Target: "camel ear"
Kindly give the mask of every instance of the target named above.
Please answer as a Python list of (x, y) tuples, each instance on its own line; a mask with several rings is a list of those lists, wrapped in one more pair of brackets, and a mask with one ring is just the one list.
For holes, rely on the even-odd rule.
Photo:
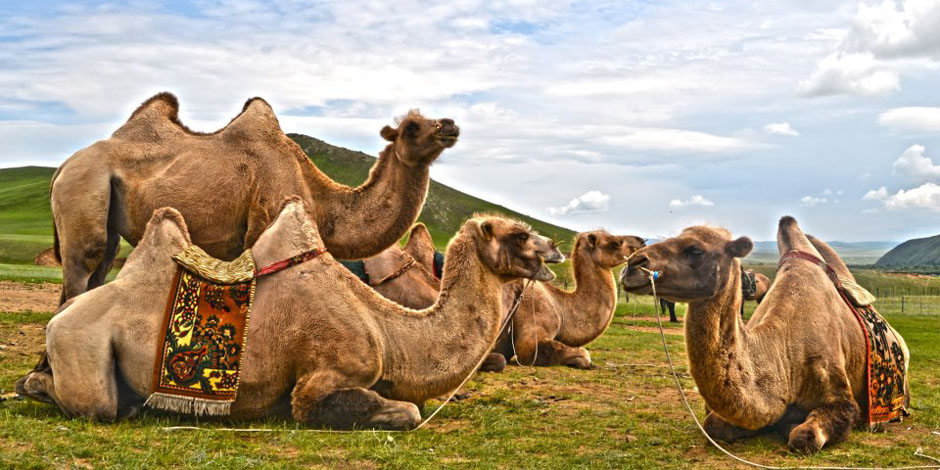
[(754, 245), (751, 239), (745, 236), (741, 237), (728, 243), (725, 248), (727, 253), (733, 257), (740, 258), (747, 256), (752, 250)]
[(597, 246), (596, 245), (597, 239), (596, 235), (590, 233), (587, 237), (588, 242), (591, 247)]
[(388, 141), (393, 142), (397, 139), (398, 135), (398, 131), (390, 126), (386, 125), (381, 129), (380, 134), (382, 138)]
[(490, 241), (493, 237), (493, 227), (491, 221), (484, 221), (479, 225), (481, 232), (483, 235), (485, 240)]

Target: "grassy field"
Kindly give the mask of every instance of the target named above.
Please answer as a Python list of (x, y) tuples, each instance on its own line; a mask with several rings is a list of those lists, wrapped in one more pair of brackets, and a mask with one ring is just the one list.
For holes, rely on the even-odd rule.
[[(651, 298), (632, 296), (621, 301), (610, 331), (590, 346), (597, 368), (589, 371), (555, 368), (509, 367), (504, 374), (480, 374), (468, 384), (469, 398), (449, 405), (426, 429), (411, 433), (365, 432), (341, 434), (312, 433), (286, 421), (231, 423), (206, 422), (150, 411), (135, 420), (103, 424), (65, 417), (53, 406), (21, 400), (0, 401), (0, 468), (507, 468), (741, 468), (708, 446), (682, 407), (671, 381), (655, 327)], [(809, 458), (790, 454), (781, 438), (767, 436), (731, 445), (729, 449), (745, 458), (770, 465), (825, 465), (886, 466), (930, 463), (912, 456), (916, 448), (935, 456), (940, 450), (940, 393), (940, 304), (928, 315), (886, 315), (906, 339), (912, 351), (913, 416), (901, 424), (891, 424), (887, 433), (854, 432), (848, 441)], [(41, 348), (43, 324), (52, 316), (49, 312), (0, 313), (0, 388), (10, 392), (13, 382), (32, 367)], [(703, 406), (688, 375), (680, 326), (667, 325), (669, 346), (677, 362), (682, 384), (701, 417)], [(274, 429), (268, 433), (234, 433), (204, 431), (164, 431), (165, 426), (198, 425), (211, 429), (231, 425)], [(425, 412), (438, 403), (431, 401)]]

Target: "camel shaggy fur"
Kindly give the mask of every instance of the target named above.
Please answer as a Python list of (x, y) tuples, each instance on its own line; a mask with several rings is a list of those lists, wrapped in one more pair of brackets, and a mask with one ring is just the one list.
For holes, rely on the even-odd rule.
[[(438, 302), (424, 310), (406, 309), (377, 295), (327, 254), (307, 262), (258, 279), (237, 399), (231, 409), (231, 417), (237, 419), (289, 414), (299, 422), (341, 428), (356, 426), (409, 429), (421, 420), (417, 404), (453, 390), (495, 343), (502, 317), (500, 285), (521, 277), (549, 281), (554, 275), (542, 262), (559, 262), (564, 259), (551, 242), (520, 223), (501, 218), (487, 217), (468, 220), (448, 245), (449, 260)], [(183, 217), (171, 208), (156, 210), (138, 246), (115, 281), (71, 300), (47, 327), (47, 349), (51, 372), (32, 371), (17, 384), (18, 392), (40, 400), (51, 400), (69, 415), (108, 420), (132, 414), (153, 389), (153, 369), (165, 303), (176, 266), (171, 256), (191, 244)], [(271, 227), (260, 236), (252, 252), (259, 267), (324, 245), (301, 201), (288, 202)]]
[(272, 109), (263, 99), (253, 97), (227, 126), (213, 133), (194, 133), (178, 121), (178, 99), (163, 92), (145, 101), (113, 135), (73, 154), (54, 174), (51, 189), (56, 251), (63, 266), (63, 301), (103, 284), (118, 250), (120, 237), (137, 246), (153, 211), (163, 206), (175, 207), (186, 219), (193, 242), (214, 257), (230, 260), (252, 245), (277, 214), (279, 204), (287, 195), (299, 195), (306, 203), (331, 253), (339, 259), (357, 259), (372, 256), (396, 242), (414, 222), (423, 206), (429, 183), (429, 166), (447, 148), (454, 146), (460, 131), (451, 119), (429, 120), (413, 110), (398, 120), (398, 127), (385, 126), (380, 134), (388, 142), (366, 181), (355, 189), (336, 183), (314, 166), (299, 146), (284, 134)]
[[(729, 442), (765, 430), (775, 430), (785, 435), (792, 450), (809, 453), (845, 439), (861, 413), (867, 413), (866, 364), (866, 338), (850, 308), (846, 305), (827, 273), (816, 264), (800, 260), (787, 261), (779, 269), (776, 280), (746, 326), (739, 317), (742, 300), (739, 258), (746, 256), (754, 246), (747, 236), (732, 240), (726, 230), (699, 226), (686, 229), (680, 235), (638, 251), (620, 277), (626, 290), (649, 295), (651, 288), (647, 269), (662, 273), (655, 286), (657, 294), (670, 300), (690, 303), (684, 328), (691, 374), (710, 412), (705, 419), (705, 430), (714, 438)], [(781, 254), (797, 249), (823, 259), (838, 273), (854, 279), (837, 255), (823, 242), (806, 237), (793, 217), (782, 217), (778, 231), (778, 247)], [(910, 353), (898, 334), (906, 364), (909, 364)]]

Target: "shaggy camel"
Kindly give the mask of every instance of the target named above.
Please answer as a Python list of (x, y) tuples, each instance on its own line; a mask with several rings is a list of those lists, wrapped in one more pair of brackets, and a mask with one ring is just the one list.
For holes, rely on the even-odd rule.
[[(571, 293), (547, 283), (537, 283), (525, 292), (512, 324), (512, 339), (505, 333), (494, 351), (480, 369), (486, 371), (500, 371), (505, 367), (506, 361), (516, 355), (520, 363), (547, 366), (562, 364), (578, 368), (589, 368), (591, 364), (589, 352), (582, 347), (600, 336), (609, 326), (616, 304), (616, 285), (611, 270), (625, 262), (627, 257), (645, 244), (644, 239), (633, 236), (615, 236), (602, 230), (577, 234), (572, 255), (572, 267), (577, 288)], [(376, 257), (384, 260), (381, 272), (403, 273), (379, 285), (375, 288), (392, 301), (416, 308), (425, 307), (433, 303), (437, 295), (433, 274), (434, 246), (426, 229), (420, 225), (414, 228), (405, 249), (394, 246)], [(517, 281), (503, 286), (504, 307), (508, 308), (523, 286), (525, 281)], [(395, 266), (415, 266), (405, 271)], [(376, 284), (370, 271), (370, 283)]]
[[(615, 236), (603, 230), (578, 233), (575, 238), (571, 261), (576, 287), (574, 291), (567, 291), (545, 282), (534, 284), (524, 295), (508, 332), (502, 335), (495, 349), (480, 370), (500, 371), (515, 354), (517, 362), (523, 365), (547, 366), (562, 365), (582, 369), (591, 368), (590, 353), (583, 347), (604, 333), (612, 320), (617, 301), (617, 290), (612, 269), (626, 262), (627, 258), (645, 245), (644, 239), (636, 236)], [(504, 306), (508, 306), (518, 291), (522, 289), (525, 281), (515, 281), (503, 287)]]
[(329, 250), (339, 259), (358, 259), (374, 255), (397, 241), (416, 219), (424, 203), (429, 183), (429, 166), (447, 148), (454, 146), (460, 131), (451, 119), (431, 120), (413, 110), (398, 120), (397, 129), (385, 125), (380, 134), (388, 143), (364, 184), (354, 189), (336, 183), (314, 166), (298, 145), (284, 134), (272, 109), (263, 99), (253, 97), (227, 126), (211, 134), (193, 132), (179, 122), (177, 98), (164, 92), (145, 101), (112, 136), (75, 153), (56, 170), (51, 187), (56, 252), (63, 265), (63, 301), (103, 284), (116, 255), (121, 237), (136, 246), (154, 209), (166, 206), (177, 208), (187, 220), (193, 242), (215, 257), (230, 260), (252, 245), (277, 214), (278, 205), (287, 195), (299, 195), (307, 204)]
[[(244, 419), (291, 414), (297, 421), (336, 428), (363, 427), (411, 428), (421, 420), (417, 404), (451, 391), (470, 373), (495, 342), (503, 316), (501, 305), (501, 284), (521, 277), (546, 281), (555, 277), (543, 262), (561, 262), (564, 258), (551, 241), (518, 222), (487, 216), (468, 220), (448, 245), (448, 263), (439, 300), (427, 310), (406, 309), (383, 298), (364, 285), (328, 254), (258, 279), (238, 394), (231, 408), (231, 418)], [(153, 369), (167, 297), (176, 267), (171, 257), (191, 244), (182, 215), (166, 207), (155, 212), (140, 243), (115, 281), (71, 300), (48, 324), (46, 345), (52, 372), (33, 371), (17, 383), (18, 392), (39, 400), (51, 400), (69, 415), (109, 420), (134, 414), (154, 387)], [(260, 236), (251, 253), (259, 267), (324, 245), (316, 227), (298, 199), (288, 203), (270, 228)]]
[[(816, 264), (794, 259), (782, 264), (772, 287), (746, 327), (738, 315), (742, 301), (740, 261), (754, 246), (747, 236), (732, 240), (726, 230), (698, 226), (686, 229), (678, 236), (638, 251), (621, 274), (621, 283), (627, 291), (651, 294), (648, 269), (662, 273), (655, 286), (657, 294), (670, 300), (690, 303), (684, 328), (691, 374), (709, 410), (704, 425), (710, 436), (727, 442), (755, 434), (760, 430), (777, 430), (787, 438), (790, 448), (802, 452), (819, 451), (824, 445), (844, 440), (861, 412), (867, 412), (866, 363), (866, 338), (855, 317), (824, 270)], [(783, 217), (779, 224), (778, 245), (781, 255), (798, 250), (824, 259), (836, 272), (851, 278), (851, 273), (826, 244), (806, 238), (793, 217)], [(906, 367), (909, 362), (909, 352), (898, 334)]]

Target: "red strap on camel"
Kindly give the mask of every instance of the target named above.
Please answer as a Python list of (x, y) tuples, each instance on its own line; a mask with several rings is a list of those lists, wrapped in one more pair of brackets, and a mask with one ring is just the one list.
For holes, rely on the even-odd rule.
[(273, 263), (261, 268), (256, 268), (255, 273), (255, 277), (259, 277), (271, 274), (305, 262), (313, 259), (327, 252), (326, 248), (314, 248), (314, 249), (301, 253), (290, 258)]

